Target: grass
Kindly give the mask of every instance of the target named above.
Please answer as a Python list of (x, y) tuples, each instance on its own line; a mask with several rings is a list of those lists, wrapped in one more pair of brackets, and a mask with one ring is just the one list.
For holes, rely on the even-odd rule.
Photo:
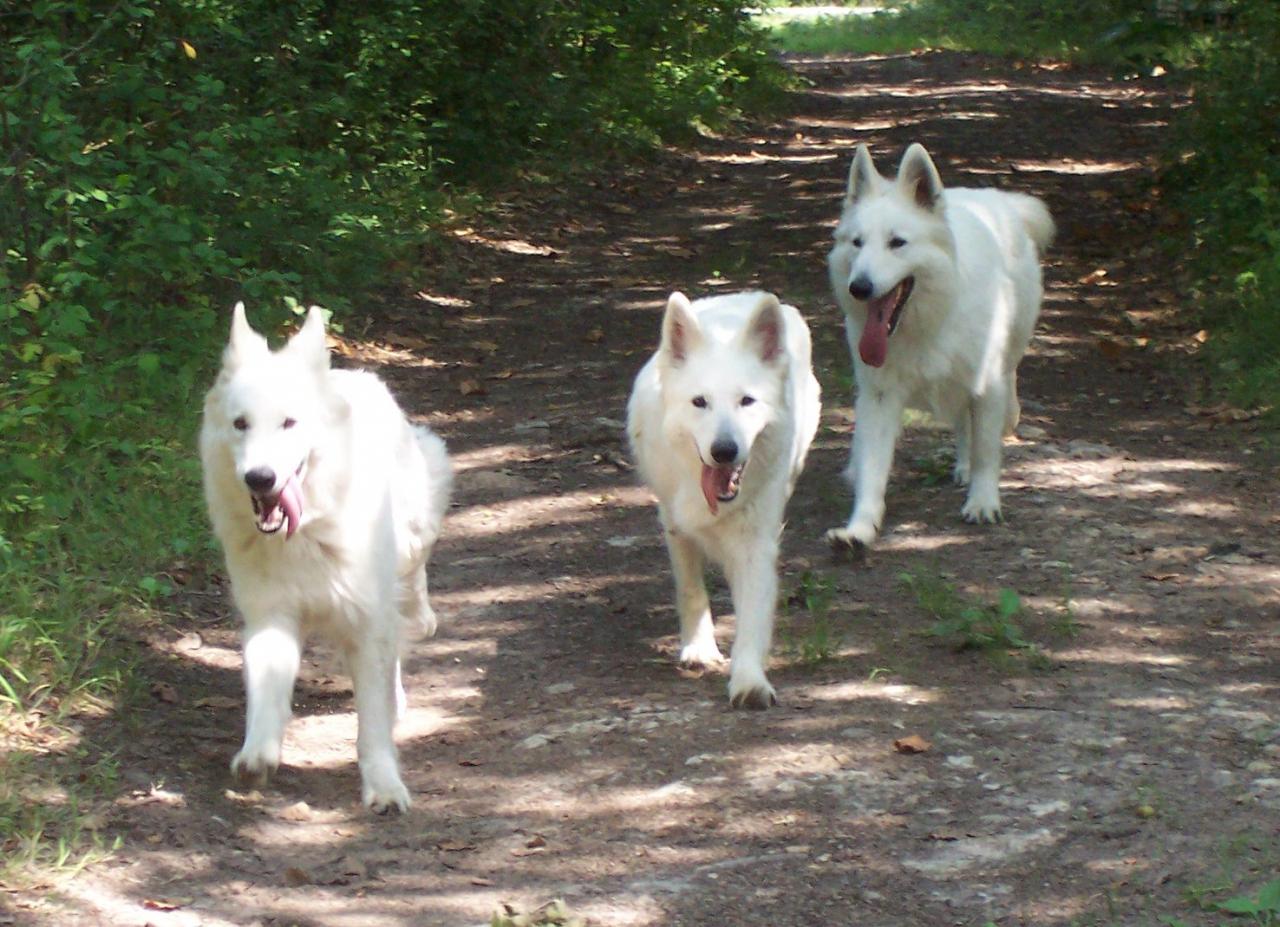
[[(67, 453), (39, 504), (58, 516), (32, 523), (9, 517), (0, 526), (10, 546), (0, 553), (0, 821), (0, 884), (47, 880), (71, 871), (112, 850), (112, 840), (103, 834), (95, 809), (109, 798), (117, 783), (111, 745), (85, 732), (96, 718), (125, 716), (147, 686), (135, 676), (131, 628), (167, 618), (168, 602), (185, 573), (201, 571), (215, 556), (201, 505), (199, 473), (194, 451), (194, 415), (174, 413), (140, 422), (119, 422), (111, 439)], [(178, 396), (173, 408), (198, 409)]]
[(1051, 58), (1134, 67), (1160, 61), (1181, 63), (1188, 59), (1187, 47), (1201, 39), (1195, 32), (1175, 27), (1152, 16), (1143, 4), (1099, 0), (1057, 5), (1028, 2), (974, 2), (968, 0), (908, 0), (894, 8), (878, 10), (868, 15), (798, 16), (768, 10), (758, 18), (779, 50), (799, 54), (894, 54), (926, 49), (948, 49), (1028, 59)]
[(787, 604), (798, 611), (792, 613), (785, 648), (802, 665), (815, 666), (832, 660), (837, 654), (843, 639), (843, 633), (833, 624), (830, 613), (836, 590), (833, 582), (822, 574), (812, 571), (805, 571), (798, 580), (795, 587), (786, 599)]
[(943, 640), (958, 650), (978, 650), (992, 654), (1014, 652), (1022, 652), (1034, 659), (1043, 659), (1038, 646), (1025, 638), (1017, 620), (1022, 612), (1021, 598), (1014, 589), (1000, 588), (995, 602), (984, 602), (964, 596), (938, 575), (919, 572), (904, 572), (898, 577), (901, 586), (916, 598), (917, 603), (934, 621), (924, 634)]

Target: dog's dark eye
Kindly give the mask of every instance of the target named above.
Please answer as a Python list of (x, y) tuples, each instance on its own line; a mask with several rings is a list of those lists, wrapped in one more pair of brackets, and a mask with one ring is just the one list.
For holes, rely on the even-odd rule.
[(889, 247), (892, 249), (899, 249), (907, 244), (906, 240), (898, 236), (893, 236), (889, 242)]
[(296, 420), (290, 417), (286, 417), (282, 424), (282, 428), (287, 430), (293, 428), (296, 424)]
[(693, 406), (700, 409), (705, 409), (707, 406), (707, 400), (702, 396), (697, 396), (692, 399)]
[(748, 395), (744, 395), (740, 401), (740, 405), (744, 407), (750, 406), (754, 404), (757, 400), (752, 396)]
[(860, 237), (855, 237), (851, 243), (855, 248), (863, 248), (863, 239)]
[(232, 423), (234, 428), (239, 431), (244, 431), (248, 429), (248, 423), (245, 417), (241, 416), (236, 418)]

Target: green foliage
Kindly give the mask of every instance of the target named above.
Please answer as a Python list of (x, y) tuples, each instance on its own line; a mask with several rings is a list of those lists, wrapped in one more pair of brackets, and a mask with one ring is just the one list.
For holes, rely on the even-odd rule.
[(794, 653), (798, 661), (806, 665), (817, 665), (833, 659), (839, 649), (844, 634), (832, 623), (830, 612), (836, 589), (830, 579), (814, 571), (804, 571), (787, 600), (788, 605), (801, 610), (802, 619), (798, 620), (794, 616), (789, 631), (788, 650)]
[(958, 649), (1003, 650), (1036, 650), (1036, 644), (1026, 640), (1014, 620), (1022, 611), (1021, 601), (1016, 591), (1002, 587), (994, 604), (968, 601), (940, 577), (913, 573), (901, 573), (899, 579), (904, 589), (915, 596), (919, 605), (936, 620), (926, 634), (947, 640)]
[(1193, 76), (1194, 101), (1176, 125), (1178, 137), (1165, 180), (1170, 207), (1188, 219), (1191, 237), (1185, 242), (1193, 288), (1193, 302), (1213, 336), (1209, 344), (1215, 385), (1227, 386), (1234, 401), (1280, 408), (1280, 316), (1274, 309), (1280, 301), (1280, 138), (1274, 128), (1280, 121), (1280, 60), (1274, 53), (1280, 45), (1280, 7), (1262, 0), (1239, 3), (1232, 28), (1221, 30), (1203, 52)]

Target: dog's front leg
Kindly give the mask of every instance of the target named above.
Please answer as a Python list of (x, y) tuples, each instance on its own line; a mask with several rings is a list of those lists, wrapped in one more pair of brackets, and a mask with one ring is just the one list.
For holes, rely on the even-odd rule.
[(244, 630), (243, 666), (247, 700), (246, 731), (243, 746), (230, 763), (232, 771), (239, 779), (262, 786), (279, 766), (283, 736), (291, 713), (292, 692), (300, 664), (301, 644), (297, 624), (287, 620)]
[(744, 541), (742, 547), (725, 566), (737, 620), (736, 632), (731, 654), (729, 692), (731, 704), (737, 708), (765, 709), (776, 703), (776, 691), (766, 678), (765, 668), (770, 650), (777, 596), (777, 530), (766, 538)]
[(1000, 380), (989, 385), (986, 390), (973, 400), (973, 427), (971, 439), (972, 470), (968, 493), (962, 512), (964, 520), (971, 523), (998, 522), (1002, 520), (999, 492), (999, 480), (1002, 452), (1002, 440), (1009, 401), (1009, 396), (1006, 381)]
[(849, 469), (855, 492), (854, 507), (847, 526), (827, 531), (827, 540), (834, 545), (869, 545), (880, 529), (885, 511), (885, 495), (894, 455), (895, 446), (901, 427), (904, 404), (873, 388), (860, 389), (855, 406), (855, 425)]
[(671, 562), (676, 592), (676, 603), (680, 626), (680, 663), (689, 666), (707, 666), (722, 662), (723, 658), (715, 640), (714, 627), (703, 575), (704, 557), (696, 542), (672, 528), (667, 528), (665, 535)]
[(397, 701), (396, 689), (399, 683), (398, 641), (394, 634), (395, 621), (382, 621), (378, 626), (386, 630), (355, 642), (347, 652), (347, 661), (351, 672), (358, 720), (357, 751), (362, 783), (362, 800), (367, 807), (379, 814), (394, 810), (401, 812), (407, 811), (411, 804), (410, 796), (400, 777), (393, 732)]

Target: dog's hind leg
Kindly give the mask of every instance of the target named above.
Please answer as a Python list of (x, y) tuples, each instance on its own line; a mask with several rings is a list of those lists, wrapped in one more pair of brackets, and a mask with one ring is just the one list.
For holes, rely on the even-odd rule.
[(292, 692), (300, 664), (301, 646), (296, 623), (282, 620), (278, 623), (246, 630), (243, 648), (247, 703), (245, 740), (242, 747), (232, 760), (231, 769), (238, 778), (260, 785), (264, 784), (280, 763), (282, 738), (291, 713)]
[(1005, 411), (1003, 431), (1003, 435), (1013, 435), (1020, 420), (1020, 404), (1017, 392), (1017, 369), (1010, 371), (1006, 379), (1006, 386), (1008, 394)]
[(973, 403), (965, 402), (957, 415), (954, 423), (955, 437), (955, 461), (952, 474), (954, 482), (960, 486), (965, 486), (970, 482), (973, 423)]
[(357, 750), (362, 782), (362, 802), (374, 812), (407, 811), (411, 803), (409, 794), (400, 777), (393, 733), (399, 683), (398, 640), (393, 621), (377, 625), (387, 630), (372, 633), (355, 643), (346, 655), (352, 677), (358, 722)]
[(1007, 380), (1002, 379), (990, 385), (984, 393), (974, 398), (972, 446), (972, 470), (968, 494), (961, 512), (964, 520), (972, 523), (999, 522), (1002, 518), (999, 490), (999, 478), (1001, 465), (1003, 429), (1008, 408)]
[(404, 589), (401, 602), (405, 619), (413, 628), (426, 637), (434, 636), (437, 629), (437, 617), (429, 602), (427, 573), (425, 565), (413, 569), (407, 581), (407, 588)]
[(676, 605), (679, 619), (681, 648), (679, 660), (685, 666), (705, 666), (720, 663), (724, 659), (716, 643), (713, 622), (703, 574), (704, 556), (696, 542), (669, 527), (665, 533), (673, 574), (676, 592)]
[(776, 693), (766, 676), (765, 667), (770, 649), (777, 596), (776, 532), (764, 538), (743, 539), (741, 550), (734, 550), (732, 560), (725, 564), (736, 616), (736, 630), (732, 652), (729, 691), (731, 705), (738, 708), (765, 709), (776, 703)]

